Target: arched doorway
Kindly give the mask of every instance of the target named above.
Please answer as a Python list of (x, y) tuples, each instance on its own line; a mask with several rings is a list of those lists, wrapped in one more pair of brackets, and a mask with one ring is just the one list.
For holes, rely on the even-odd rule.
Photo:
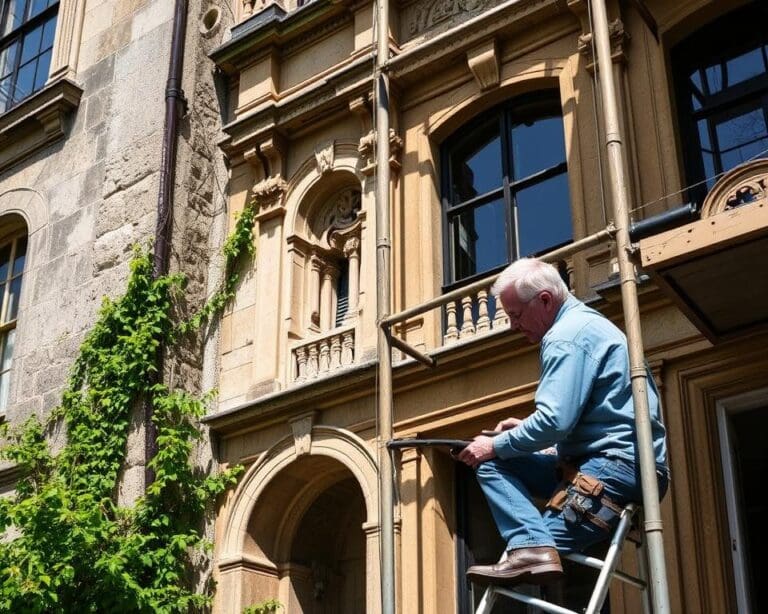
[(353, 478), (348, 477), (329, 487), (316, 498), (305, 512), (298, 526), (291, 544), (290, 563), (292, 592), (302, 614), (334, 614), (341, 612), (352, 614), (365, 612), (365, 537), (363, 529), (365, 510), (361, 491)]
[(365, 443), (354, 435), (335, 427), (317, 426), (311, 429), (311, 441), (284, 439), (262, 455), (245, 475), (228, 508), (222, 538), (218, 543), (218, 579), (216, 611), (238, 613), (245, 607), (275, 597), (284, 605), (286, 614), (363, 613), (374, 610), (379, 598), (378, 542), (379, 534), (375, 463)]

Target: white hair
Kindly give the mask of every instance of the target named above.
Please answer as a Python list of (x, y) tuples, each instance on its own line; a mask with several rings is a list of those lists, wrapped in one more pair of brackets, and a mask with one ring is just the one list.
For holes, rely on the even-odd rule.
[(530, 301), (539, 293), (547, 290), (559, 303), (563, 303), (569, 295), (569, 290), (556, 268), (552, 265), (535, 258), (520, 258), (511, 264), (501, 272), (490, 290), (494, 297), (499, 298), (500, 294), (510, 287), (514, 287), (518, 299), (524, 303)]

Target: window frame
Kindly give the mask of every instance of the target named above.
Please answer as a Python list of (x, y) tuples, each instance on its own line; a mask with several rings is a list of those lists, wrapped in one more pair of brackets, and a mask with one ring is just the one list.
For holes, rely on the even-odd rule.
[[(21, 24), (7, 34), (0, 37), (0, 53), (16, 42), (19, 44), (14, 61), (14, 67), (10, 74), (13, 76), (10, 89), (9, 99), (2, 100), (3, 92), (0, 91), (0, 114), (6, 113), (14, 108), (44, 88), (50, 77), (54, 57), (56, 36), (61, 0), (55, 0), (52, 4), (35, 16), (21, 22)], [(27, 35), (38, 27), (42, 26), (53, 17), (55, 17), (54, 34), (51, 44), (51, 56), (45, 82), (38, 88), (31, 91), (18, 100), (14, 101), (14, 94), (19, 74), (24, 40)], [(2, 24), (12, 3), (12, 0), (0, 0), (0, 24)], [(35, 0), (25, 0), (25, 14), (30, 8), (30, 4)], [(33, 58), (37, 59), (46, 52), (36, 54)]]
[[(768, 12), (754, 2), (725, 14), (699, 29), (681, 41), (672, 51), (672, 70), (684, 172), (690, 200), (701, 205), (710, 189), (707, 185), (708, 174), (706, 170), (702, 153), (704, 149), (699, 133), (698, 123), (705, 120), (713, 161), (713, 173), (717, 177), (724, 172), (723, 157), (724, 152), (720, 149), (715, 127), (717, 119), (725, 117), (739, 109), (756, 103), (757, 108), (762, 108), (764, 121), (768, 128), (768, 35), (761, 33), (755, 22), (762, 10), (764, 19), (768, 18)], [(718, 92), (709, 95), (705, 72), (708, 67), (720, 66), (721, 74), (727, 62), (756, 47), (760, 48), (766, 68), (765, 72), (730, 86), (725, 86)], [(703, 77), (701, 93), (706, 98), (696, 110), (691, 100), (694, 91), (690, 84), (690, 76), (696, 71), (700, 71)], [(705, 40), (710, 41), (703, 48), (700, 43)], [(750, 28), (744, 36), (744, 26)]]
[[(527, 117), (538, 120), (556, 116), (563, 120), (563, 114), (558, 89), (546, 89), (517, 96), (482, 113), (460, 127), (444, 141), (440, 148), (442, 240), (443, 256), (443, 280), (442, 291), (447, 292), (500, 272), (511, 262), (519, 257), (519, 224), (517, 220), (518, 207), (514, 199), (516, 194), (529, 187), (536, 185), (563, 174), (568, 178), (568, 161), (564, 125), (563, 133), (565, 160), (557, 165), (543, 169), (517, 180), (511, 178), (513, 167), (511, 129), (516, 118)], [(449, 220), (465, 211), (470, 211), (500, 198), (505, 209), (506, 262), (493, 268), (455, 280), (456, 259), (454, 252), (453, 229)], [(475, 131), (494, 122), (498, 124), (502, 162), (502, 185), (453, 206), (452, 175), (452, 155), (473, 140)], [(533, 255), (540, 255), (573, 241), (573, 229), (572, 204), (569, 191), (571, 238), (568, 242), (551, 246)]]
[[(10, 393), (10, 379), (13, 367), (13, 356), (11, 356), (11, 364), (6, 371), (2, 371), (2, 360), (9, 332), (17, 329), (21, 305), (21, 297), (23, 290), (23, 280), (26, 272), (29, 249), (29, 236), (24, 226), (11, 230), (0, 237), (0, 251), (10, 244), (10, 250), (6, 278), (0, 282), (4, 284), (2, 295), (0, 299), (0, 380), (6, 372), (9, 378), (8, 389)], [(9, 289), (13, 280), (18, 278), (22, 280), (19, 286), (19, 295), (17, 299), (16, 313), (13, 319), (5, 320), (8, 313), (10, 298), (10, 293)], [(18, 246), (21, 241), (26, 241), (24, 254), (25, 258), (24, 264), (18, 274), (13, 274), (18, 254)], [(5, 402), (0, 394), (0, 416), (4, 415), (8, 405), (6, 397)]]

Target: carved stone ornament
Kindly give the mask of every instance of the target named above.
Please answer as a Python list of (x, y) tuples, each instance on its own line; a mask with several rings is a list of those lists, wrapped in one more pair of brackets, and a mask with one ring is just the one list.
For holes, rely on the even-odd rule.
[[(609, 23), (609, 36), (611, 48), (611, 56), (614, 61), (619, 61), (626, 62), (627, 59), (626, 52), (631, 36), (625, 29), (621, 19), (616, 19)], [(588, 61), (588, 70), (593, 71), (596, 59), (593, 54), (592, 33), (586, 33), (578, 36), (578, 50)]]
[(290, 423), (294, 439), (295, 452), (297, 457), (306, 455), (311, 453), (312, 435), (312, 429), (316, 416), (316, 412), (309, 412), (289, 421)]
[[(368, 177), (374, 174), (376, 165), (375, 156), (375, 151), (376, 135), (375, 131), (371, 131), (360, 139), (358, 149), (361, 160), (361, 172)], [(397, 172), (401, 167), (399, 158), (403, 145), (403, 140), (397, 135), (393, 129), (390, 129), (390, 168)]]
[(467, 59), (468, 65), (479, 87), (483, 91), (499, 86), (500, 80), (499, 61), (496, 44), (495, 40), (490, 40), (472, 49), (467, 52)]
[(257, 212), (256, 219), (261, 220), (281, 214), (285, 211), (283, 199), (287, 189), (287, 183), (279, 176), (273, 176), (265, 179), (257, 183), (252, 190), (252, 196)]
[(407, 16), (407, 26), (409, 35), (414, 36), (430, 30), (446, 22), (452, 25), (466, 20), (500, 4), (503, 0), (422, 0), (409, 8)]
[(701, 215), (702, 219), (708, 218), (733, 208), (755, 204), (761, 202), (768, 205), (768, 159), (763, 158), (742, 164), (729, 171), (717, 181), (706, 197), (702, 206)]
[(332, 171), (334, 166), (335, 148), (335, 142), (333, 141), (321, 148), (315, 150), (315, 157), (318, 171), (322, 176)]

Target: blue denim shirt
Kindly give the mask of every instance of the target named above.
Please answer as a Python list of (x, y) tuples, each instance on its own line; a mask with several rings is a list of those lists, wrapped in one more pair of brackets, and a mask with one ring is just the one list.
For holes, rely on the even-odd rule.
[[(508, 458), (524, 455), (556, 445), (560, 457), (610, 456), (638, 462), (637, 445), (626, 336), (611, 321), (570, 295), (560, 309), (552, 326), (541, 341), (541, 375), (535, 398), (535, 411), (516, 427), (494, 437), (493, 444), (497, 457)], [(665, 431), (660, 419), (659, 399), (653, 378), (649, 372), (648, 396), (657, 468), (666, 471), (666, 454)]]

